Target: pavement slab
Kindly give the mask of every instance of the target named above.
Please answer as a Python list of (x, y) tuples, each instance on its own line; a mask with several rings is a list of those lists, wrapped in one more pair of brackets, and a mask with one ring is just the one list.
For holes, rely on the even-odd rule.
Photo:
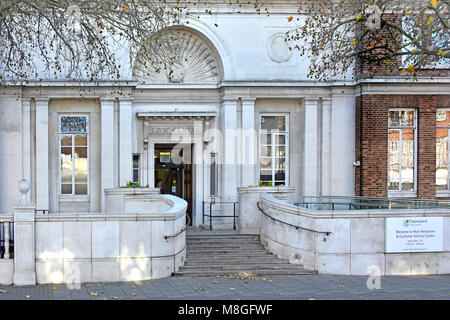
[(367, 284), (367, 276), (319, 275), (284, 275), (260, 276), (255, 279), (235, 279), (224, 276), (200, 277), (173, 277), (164, 279), (110, 283), (89, 283), (79, 285), (79, 289), (69, 288), (63, 284), (53, 285), (17, 286), (0, 286), (0, 300), (206, 300), (338, 300), (450, 300), (450, 275), (428, 276), (380, 276), (380, 289), (368, 289)]

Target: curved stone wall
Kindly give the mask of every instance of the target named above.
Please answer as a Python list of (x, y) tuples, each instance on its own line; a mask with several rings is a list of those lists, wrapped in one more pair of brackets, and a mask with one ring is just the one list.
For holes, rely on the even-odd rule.
[[(36, 283), (75, 283), (121, 281), (135, 281), (168, 277), (184, 264), (186, 253), (185, 236), (186, 220), (185, 215), (187, 204), (184, 200), (170, 195), (147, 195), (145, 199), (152, 202), (151, 206), (158, 203), (166, 210), (158, 212), (137, 212), (133, 214), (129, 212), (110, 214), (72, 214), (36, 215), (35, 221), (36, 235)], [(132, 200), (135, 205), (141, 196)]]
[[(275, 198), (268, 194), (262, 194), (260, 203), (260, 207), (266, 214), (261, 214), (261, 241), (266, 248), (279, 257), (288, 259), (290, 263), (302, 264), (306, 269), (315, 270), (319, 273), (326, 274), (366, 275), (376, 266), (382, 275), (450, 274), (450, 211), (439, 209), (375, 211), (366, 210), (350, 211), (316, 211), (297, 207)], [(443, 252), (386, 253), (386, 219), (391, 217), (443, 217)], [(302, 228), (297, 228), (275, 220), (270, 217)], [(331, 233), (317, 233), (309, 230)]]

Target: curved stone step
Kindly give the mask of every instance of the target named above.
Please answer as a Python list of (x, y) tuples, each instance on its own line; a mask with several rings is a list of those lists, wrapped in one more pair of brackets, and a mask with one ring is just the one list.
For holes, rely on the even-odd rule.
[(317, 274), (317, 272), (309, 270), (301, 269), (288, 269), (268, 270), (261, 269), (259, 270), (223, 270), (207, 271), (203, 270), (191, 271), (192, 270), (175, 272), (171, 275), (175, 276), (204, 277), (231, 276), (239, 275), (239, 273), (243, 272), (254, 275), (258, 276), (273, 275), (306, 275)]
[(244, 264), (230, 264), (222, 265), (224, 264), (212, 265), (214, 264), (206, 265), (185, 265), (180, 267), (180, 270), (184, 271), (185, 270), (202, 270), (206, 271), (217, 270), (251, 270), (256, 271), (262, 269), (273, 270), (284, 269), (282, 270), (293, 269), (299, 269), (304, 266), (299, 265), (282, 263), (280, 264), (273, 263), (255, 264), (250, 264), (246, 263)]
[(247, 257), (237, 256), (224, 258), (222, 257), (210, 258), (212, 257), (206, 258), (199, 257), (191, 258), (186, 259), (186, 265), (191, 264), (189, 265), (198, 264), (234, 264), (237, 262), (243, 262), (248, 261), (248, 264), (261, 263), (267, 262), (268, 263), (289, 263), (288, 260), (280, 259), (275, 256), (267, 256), (259, 256)]

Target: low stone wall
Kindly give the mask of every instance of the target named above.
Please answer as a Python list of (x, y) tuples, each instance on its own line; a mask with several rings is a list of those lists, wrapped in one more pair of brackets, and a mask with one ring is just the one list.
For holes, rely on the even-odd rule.
[(14, 259), (0, 259), (0, 284), (28, 285), (39, 284), (76, 284), (90, 282), (136, 281), (169, 277), (184, 264), (186, 255), (186, 214), (187, 202), (180, 198), (169, 195), (122, 195), (123, 204), (121, 213), (66, 213), (52, 214), (36, 213), (34, 204), (22, 203), (14, 208), (14, 214), (10, 216), (2, 215), (0, 219), (1, 223), (14, 222)]
[[(148, 197), (151, 195), (156, 195), (160, 193), (160, 188), (116, 188), (112, 189), (104, 189), (105, 197), (105, 213), (111, 214), (138, 213), (132, 209), (141, 211), (138, 202), (144, 202), (151, 201), (156, 198)], [(153, 206), (146, 206), (145, 210), (148, 212), (150, 210), (157, 213), (168, 209), (168, 205), (164, 206), (165, 201), (164, 200), (158, 203), (154, 201)]]
[[(301, 208), (291, 205), (268, 194), (262, 194), (260, 206), (269, 217), (263, 214), (261, 218), (261, 241), (267, 249), (281, 258), (287, 259), (292, 263), (302, 264), (306, 269), (315, 270), (319, 273), (326, 274), (367, 275), (369, 266), (378, 266), (381, 275), (450, 274), (450, 211), (441, 209), (380, 211), (376, 210), (340, 211), (318, 211)], [(386, 253), (386, 219), (392, 217), (443, 217), (444, 224), (443, 237), (443, 252), (411, 253)], [(302, 228), (298, 228), (273, 220), (271, 217)], [(332, 233), (317, 233), (305, 229)]]
[(256, 204), (261, 200), (261, 194), (272, 194), (275, 198), (286, 201), (291, 203), (293, 200), (295, 189), (294, 187), (276, 186), (271, 187), (243, 187), (237, 188), (238, 194), (239, 209), (238, 222), (238, 231), (242, 234), (259, 234), (261, 226), (261, 214)]
[(171, 209), (158, 213), (144, 213), (104, 214), (100, 215), (82, 214), (36, 215), (36, 282), (42, 284), (46, 283), (95, 282), (130, 281), (153, 279), (168, 277), (183, 265), (186, 257), (186, 248), (185, 244), (186, 202), (182, 199), (168, 195), (159, 195), (151, 199), (152, 203), (171, 203)]

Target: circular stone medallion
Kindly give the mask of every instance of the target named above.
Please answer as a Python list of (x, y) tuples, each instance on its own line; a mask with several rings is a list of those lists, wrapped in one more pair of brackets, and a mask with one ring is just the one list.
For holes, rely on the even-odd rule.
[(269, 58), (275, 62), (280, 63), (287, 62), (291, 58), (292, 54), (292, 50), (289, 49), (289, 45), (285, 40), (285, 34), (280, 32), (281, 33), (276, 33), (271, 36), (268, 40), (267, 45), (267, 51)]

